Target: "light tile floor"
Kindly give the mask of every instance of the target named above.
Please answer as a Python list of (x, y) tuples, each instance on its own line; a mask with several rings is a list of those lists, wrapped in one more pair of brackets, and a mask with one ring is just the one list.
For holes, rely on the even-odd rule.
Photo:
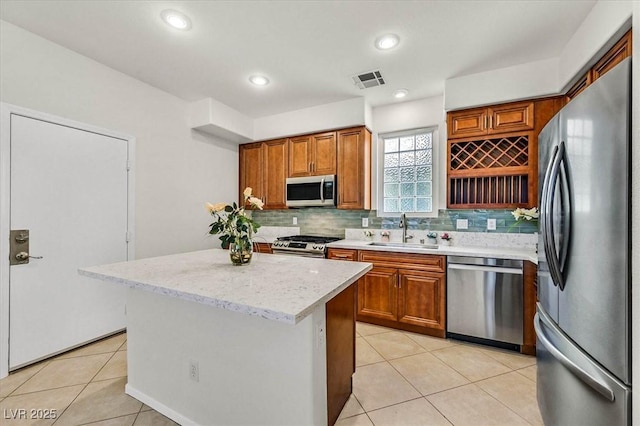
[[(536, 358), (497, 349), (399, 331), (358, 322), (356, 342), (356, 372), (353, 380), (354, 390), (336, 425), (542, 425), (535, 397)], [(120, 334), (61, 355), (21, 370), (0, 381), (0, 424), (8, 426), (32, 424), (124, 426), (138, 425), (176, 425), (172, 421), (124, 393), (126, 378), (126, 334)], [(56, 410), (56, 419), (10, 419), (24, 409), (28, 418), (32, 409)]]
[[(126, 362), (126, 334), (122, 333), (44, 361), (11, 374), (0, 381), (0, 424), (4, 426), (32, 425), (93, 425), (108, 426), (175, 425), (177, 424), (123, 392), (127, 377)], [(43, 419), (31, 418), (51, 414), (55, 409), (55, 418)], [(50, 410), (32, 412), (31, 410)]]
[(536, 357), (522, 355), (514, 352), (463, 342), (420, 335), (357, 322), (356, 349), (356, 372), (353, 379), (353, 393), (337, 422), (338, 426), (364, 425), (543, 425), (536, 401)]

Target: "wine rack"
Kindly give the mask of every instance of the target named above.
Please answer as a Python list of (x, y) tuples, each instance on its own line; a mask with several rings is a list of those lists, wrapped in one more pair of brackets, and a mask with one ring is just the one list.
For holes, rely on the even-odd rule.
[(511, 134), (488, 139), (448, 140), (448, 196), (447, 205), (451, 208), (504, 208), (525, 207), (530, 204), (531, 183), (536, 177), (530, 159), (532, 152), (531, 142), (533, 134), (529, 133)]

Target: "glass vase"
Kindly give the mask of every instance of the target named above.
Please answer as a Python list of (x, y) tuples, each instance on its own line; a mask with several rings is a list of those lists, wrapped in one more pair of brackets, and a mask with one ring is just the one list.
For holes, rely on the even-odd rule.
[(250, 263), (252, 256), (253, 250), (253, 246), (252, 242), (241, 241), (240, 243), (231, 243), (229, 246), (229, 253), (232, 264), (236, 266), (245, 265)]

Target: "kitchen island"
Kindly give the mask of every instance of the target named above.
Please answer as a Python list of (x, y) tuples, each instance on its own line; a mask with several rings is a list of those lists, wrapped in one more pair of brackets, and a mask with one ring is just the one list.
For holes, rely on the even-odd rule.
[(272, 424), (321, 425), (334, 422), (350, 392), (352, 374), (355, 369), (354, 282), (372, 268), (370, 263), (347, 262), (286, 256), (255, 254), (251, 265), (231, 266), (227, 250), (205, 250), (81, 269), (79, 274), (127, 286), (128, 380), (126, 392), (182, 425), (193, 424)]

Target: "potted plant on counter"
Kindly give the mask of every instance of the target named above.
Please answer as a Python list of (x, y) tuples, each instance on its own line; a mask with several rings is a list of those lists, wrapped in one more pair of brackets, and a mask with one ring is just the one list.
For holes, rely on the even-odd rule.
[(448, 233), (444, 233), (440, 235), (441, 243), (441, 244), (446, 246), (450, 245), (452, 238)]
[(223, 202), (213, 205), (210, 203), (206, 203), (206, 208), (215, 219), (210, 225), (209, 234), (220, 234), (219, 238), (222, 243), (222, 248), (228, 248), (231, 260), (234, 265), (241, 265), (250, 263), (253, 249), (252, 235), (257, 231), (260, 225), (246, 214), (245, 207), (247, 204), (251, 207), (262, 209), (264, 204), (259, 198), (252, 196), (252, 188), (248, 187), (243, 192), (244, 198), (244, 202), (242, 206), (238, 206), (235, 202), (228, 204)]

